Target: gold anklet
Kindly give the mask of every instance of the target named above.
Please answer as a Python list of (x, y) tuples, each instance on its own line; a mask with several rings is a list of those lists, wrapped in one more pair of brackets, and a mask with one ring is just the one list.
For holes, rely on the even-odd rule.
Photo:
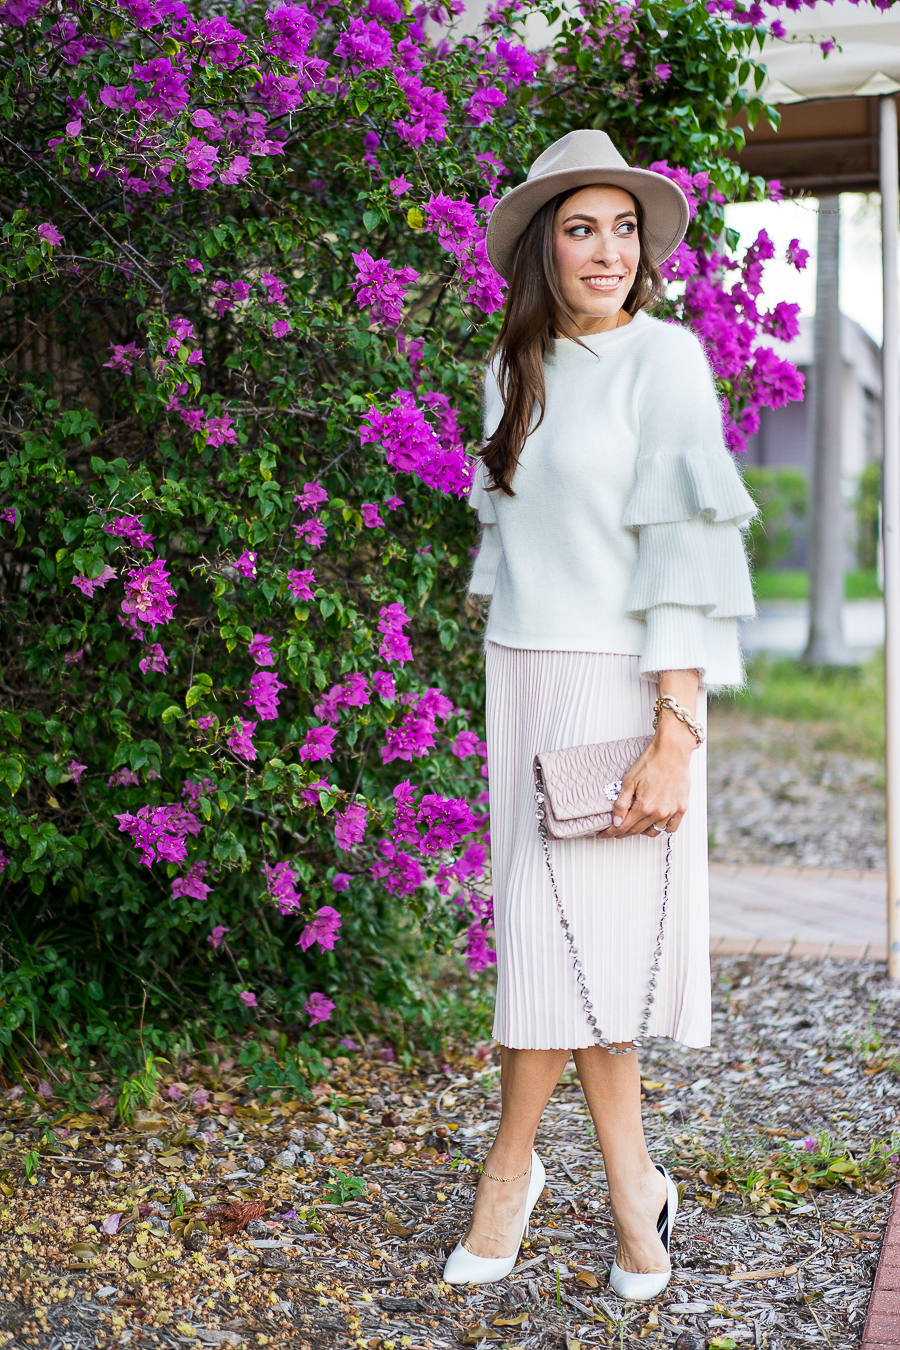
[(489, 1179), (504, 1183), (508, 1183), (524, 1177), (530, 1172), (531, 1168), (529, 1163), (529, 1167), (521, 1173), (509, 1178), (504, 1178), (485, 1172), (483, 1165), (480, 1170), (481, 1174)]

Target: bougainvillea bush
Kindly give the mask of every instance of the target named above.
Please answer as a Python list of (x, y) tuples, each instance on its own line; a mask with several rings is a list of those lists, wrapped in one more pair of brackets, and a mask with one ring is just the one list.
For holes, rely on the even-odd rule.
[(420, 978), (422, 947), (456, 948), (475, 975), (492, 963), (478, 621), (463, 600), (475, 532), (466, 503), (479, 431), (481, 368), (503, 304), (503, 285), (486, 260), (483, 231), (492, 203), (542, 147), (573, 126), (604, 125), (631, 158), (679, 178), (696, 211), (689, 236), (673, 262), (670, 316), (696, 325), (720, 374), (736, 450), (760, 407), (799, 395), (797, 373), (766, 350), (765, 332), (789, 333), (793, 312), (759, 308), (765, 238), (739, 263), (721, 251), (723, 201), (766, 192), (727, 157), (741, 141), (724, 114), (752, 100), (755, 13), (711, 13), (702, 5), (592, 3), (564, 19), (547, 5), (549, 49), (526, 50), (522, 24), (539, 6), (515, 2), (466, 30), (458, 0), (432, 8), (391, 0), (289, 4), (5, 0), (0, 6), (4, 90), (0, 104), (0, 211), (3, 217), (2, 600), (0, 1042), (11, 1066), (65, 1038), (72, 1054), (106, 1043), (141, 1016), (144, 1030), (189, 1017), (221, 1029), (255, 1022), (335, 1033), (435, 1019), (435, 997)]

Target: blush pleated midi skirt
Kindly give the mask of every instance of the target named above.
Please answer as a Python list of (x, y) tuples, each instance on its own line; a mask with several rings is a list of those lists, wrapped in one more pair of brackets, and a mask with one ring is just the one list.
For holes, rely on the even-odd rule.
[[(594, 1043), (555, 906), (537, 830), (532, 764), (539, 751), (651, 734), (657, 686), (639, 677), (639, 657), (615, 654), (514, 649), (486, 643), (486, 700), (492, 865), (498, 981), (493, 1036), (503, 1046), (526, 1049), (578, 1049)], [(571, 926), (600, 1032), (612, 1041), (625, 1042), (638, 1034), (658, 933), (662, 900), (666, 843), (665, 836), (605, 840), (593, 838), (549, 842), (558, 888)], [(692, 754), (689, 808), (673, 840), (668, 904), (659, 976), (648, 1032), (694, 1047), (709, 1045), (711, 1024), (705, 745)], [(699, 718), (706, 718), (701, 694)]]

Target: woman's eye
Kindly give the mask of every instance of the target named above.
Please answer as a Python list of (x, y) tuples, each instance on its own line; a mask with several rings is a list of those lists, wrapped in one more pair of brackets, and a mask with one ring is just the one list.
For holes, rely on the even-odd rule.
[(622, 222), (622, 224), (618, 227), (616, 233), (628, 236), (633, 235), (636, 231), (636, 222)]
[(582, 239), (588, 237), (590, 233), (590, 228), (584, 224), (573, 228), (570, 232), (571, 237)]

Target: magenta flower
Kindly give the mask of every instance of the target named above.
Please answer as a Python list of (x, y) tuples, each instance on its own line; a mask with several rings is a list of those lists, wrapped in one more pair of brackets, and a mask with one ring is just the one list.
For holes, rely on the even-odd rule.
[(112, 524), (105, 524), (103, 528), (104, 532), (123, 538), (134, 547), (147, 548), (154, 542), (154, 536), (145, 531), (139, 517), (121, 517), (115, 516)]
[(475, 922), (467, 929), (467, 943), (465, 957), (467, 967), (471, 974), (479, 973), (495, 963), (497, 959), (496, 952), (488, 947), (484, 930), (481, 923)]
[(367, 811), (363, 804), (351, 802), (342, 813), (336, 815), (334, 834), (338, 846), (343, 850), (349, 850), (361, 841), (365, 833)]
[(234, 568), (243, 578), (248, 579), (255, 578), (256, 574), (256, 562), (258, 555), (256, 552), (245, 551), (233, 564)]
[(393, 44), (391, 35), (374, 20), (367, 22), (360, 18), (350, 18), (349, 31), (342, 36), (335, 49), (335, 57), (344, 58), (356, 66), (371, 70), (391, 65), (393, 60)]
[(71, 653), (66, 653), (63, 658), (64, 664), (74, 664), (80, 662), (84, 653), (84, 648), (81, 648)]
[(108, 778), (108, 786), (139, 786), (139, 779), (136, 773), (128, 767), (121, 767)]
[(425, 882), (426, 874), (420, 862), (415, 858), (398, 849), (388, 840), (382, 840), (378, 847), (383, 859), (378, 862), (370, 869), (374, 879), (383, 881), (388, 893), (402, 898), (411, 895)]
[(197, 189), (208, 189), (214, 179), (214, 169), (219, 152), (216, 147), (194, 137), (189, 140), (182, 151), (188, 172), (189, 185)]
[(163, 560), (157, 559), (141, 568), (132, 569), (128, 572), (125, 587), (126, 595), (120, 607), (124, 614), (133, 614), (141, 622), (150, 626), (168, 623), (174, 615), (174, 590), (171, 585)]
[(297, 944), (304, 952), (314, 943), (318, 943), (323, 950), (333, 950), (336, 942), (338, 929), (342, 926), (342, 918), (339, 912), (329, 906), (324, 906), (318, 910), (314, 919), (306, 925)]
[(191, 866), (183, 876), (174, 878), (172, 886), (172, 898), (187, 897), (203, 901), (213, 888), (203, 882), (207, 865), (205, 861), (200, 860)]
[(275, 664), (276, 658), (270, 646), (274, 639), (260, 634), (255, 634), (249, 645), (249, 654), (258, 666), (271, 666)]
[(286, 298), (285, 284), (271, 273), (262, 273), (259, 280), (266, 290), (266, 303), (278, 305), (284, 305)]
[(329, 498), (327, 493), (321, 485), (315, 482), (307, 482), (302, 492), (294, 497), (293, 501), (303, 510), (309, 510), (327, 502)]
[(12, 507), (0, 511), (0, 520), (15, 525), (16, 523), (16, 508)]
[(314, 708), (315, 715), (325, 722), (334, 723), (338, 721), (341, 708), (364, 707), (369, 703), (367, 683), (363, 674), (355, 672), (349, 676), (346, 685), (334, 685)]
[(258, 1008), (258, 1003), (257, 998), (254, 992), (246, 989), (238, 994), (239, 999), (249, 1008)]
[(392, 194), (396, 197), (402, 197), (409, 189), (412, 185), (410, 181), (403, 175), (390, 180), (389, 186)]
[(209, 63), (227, 68), (235, 66), (244, 57), (241, 49), (247, 38), (245, 34), (231, 25), (223, 16), (216, 16), (195, 24), (189, 20), (186, 27), (195, 47), (201, 50), (201, 65)]
[(305, 6), (291, 4), (279, 6), (265, 15), (265, 21), (272, 34), (271, 38), (266, 44), (266, 50), (277, 60), (292, 64), (300, 64), (306, 55), (308, 45), (318, 23)]
[(381, 606), (377, 630), (385, 636), (379, 648), (379, 655), (387, 661), (407, 662), (413, 659), (412, 649), (408, 638), (402, 630), (411, 621), (403, 606), (395, 602), (388, 606)]
[(204, 730), (208, 730), (215, 726), (218, 719), (213, 715), (205, 715), (196, 719), (197, 728)]
[(231, 929), (217, 924), (207, 938), (207, 942), (211, 944), (214, 950), (218, 949), (224, 941), (225, 936)]
[(405, 300), (404, 287), (418, 280), (420, 275), (410, 267), (395, 269), (385, 260), (376, 260), (365, 250), (352, 256), (357, 268), (357, 277), (352, 283), (358, 308), (370, 306), (373, 311), (373, 318), (393, 328), (399, 325)]
[(452, 753), (460, 759), (464, 759), (476, 753), (480, 744), (478, 736), (470, 731), (464, 730), (458, 734), (451, 747)]
[(368, 528), (384, 527), (384, 521), (380, 518), (377, 505), (366, 503), (361, 506), (361, 512), (364, 525)]
[(304, 1005), (304, 1010), (310, 1018), (309, 1026), (311, 1027), (330, 1019), (336, 1005), (321, 992), (313, 992)]
[(462, 799), (449, 799), (436, 794), (427, 794), (423, 797), (417, 816), (417, 823), (427, 826), (426, 833), (420, 844), (420, 851), (428, 857), (453, 848), (465, 837), (476, 830), (478, 823), (467, 803)]
[(490, 151), (476, 156), (476, 161), (481, 164), (481, 176), (489, 187), (494, 188), (503, 176), (507, 176), (509, 171), (497, 157)]
[(104, 565), (103, 569), (98, 577), (92, 578), (82, 575), (73, 576), (72, 584), (82, 591), (87, 598), (92, 598), (96, 590), (104, 588), (109, 581), (115, 578), (117, 574), (115, 570), (107, 565)]
[(798, 271), (806, 268), (808, 261), (810, 255), (808, 251), (800, 247), (799, 240), (795, 238), (789, 242), (786, 252), (786, 261), (795, 267)]
[(298, 601), (311, 601), (314, 597), (314, 588), (317, 583), (312, 569), (290, 569), (287, 574), (288, 587), (294, 599)]
[(135, 847), (141, 855), (141, 862), (148, 867), (158, 858), (162, 861), (184, 862), (186, 858), (186, 834), (198, 835), (204, 827), (194, 814), (182, 805), (172, 804), (156, 807), (144, 806), (134, 815), (127, 812), (116, 815), (120, 832), (126, 832), (131, 836)]
[(275, 673), (266, 671), (257, 671), (251, 678), (249, 696), (244, 705), (253, 707), (261, 720), (273, 720), (277, 718), (279, 702), (278, 692), (287, 687), (280, 681)]
[(198, 800), (202, 797), (210, 794), (214, 790), (215, 785), (208, 777), (204, 777), (199, 783), (189, 779), (185, 779), (182, 790), (182, 796), (193, 802)]
[(371, 407), (363, 416), (360, 438), (362, 445), (373, 443), (381, 444), (388, 464), (398, 472), (415, 473), (426, 485), (457, 496), (465, 496), (471, 489), (474, 467), (465, 457), (461, 442), (457, 445), (437, 435), (411, 393), (403, 392), (396, 395), (396, 404), (385, 414)]
[(442, 141), (446, 139), (446, 115), (449, 102), (443, 93), (423, 84), (414, 72), (397, 73), (395, 69), (395, 77), (405, 96), (411, 119), (394, 121), (394, 128), (402, 140), (413, 148), (418, 148), (428, 139)]
[(185, 342), (191, 339), (196, 339), (197, 335), (192, 322), (182, 316), (176, 316), (169, 321), (169, 328), (181, 342)]
[(671, 67), (669, 63), (665, 62), (657, 64), (653, 68), (653, 73), (660, 81), (665, 82), (671, 77)]
[(336, 733), (335, 727), (323, 726), (310, 729), (298, 751), (299, 758), (307, 761), (330, 760), (333, 753), (333, 744)]
[(61, 244), (64, 238), (53, 224), (46, 222), (38, 225), (37, 230), (38, 237), (43, 241), (53, 246)]
[(165, 1095), (168, 1100), (180, 1100), (184, 1095), (181, 1087), (176, 1084), (173, 1084), (166, 1088)]
[(226, 443), (236, 443), (237, 439), (236, 429), (232, 425), (231, 415), (226, 412), (220, 417), (207, 417), (203, 428), (207, 436), (207, 444), (213, 448), (217, 448)]
[(387, 701), (391, 701), (395, 700), (397, 696), (394, 678), (389, 672), (383, 671), (375, 671), (372, 677), (373, 687), (380, 697)]
[(312, 517), (294, 529), (298, 542), (304, 542), (311, 548), (315, 550), (319, 549), (327, 536), (327, 531), (318, 517)]
[(139, 348), (133, 342), (126, 345), (109, 344), (112, 354), (111, 359), (104, 364), (104, 368), (109, 368), (130, 375), (132, 372), (133, 364), (144, 355), (144, 350)]
[(66, 766), (66, 770), (70, 775), (73, 782), (78, 784), (82, 775), (85, 771), (87, 766), (78, 762), (73, 757)]
[(349, 887), (352, 878), (350, 874), (340, 873), (336, 873), (332, 880), (332, 886), (335, 892), (341, 893), (347, 891)]
[(251, 160), (245, 155), (235, 155), (228, 166), (219, 173), (219, 182), (224, 185), (231, 186), (247, 177), (251, 168)]
[(272, 866), (264, 865), (268, 892), (279, 905), (280, 913), (284, 916), (295, 913), (299, 910), (302, 896), (296, 888), (300, 873), (295, 872), (286, 860)]
[(159, 643), (153, 643), (146, 648), (146, 655), (139, 662), (139, 666), (142, 672), (146, 673), (150, 671), (160, 673), (166, 673), (170, 660)]
[(251, 738), (257, 726), (257, 722), (244, 721), (241, 717), (236, 717), (234, 726), (228, 734), (225, 742), (227, 747), (238, 757), (251, 762), (257, 758), (257, 752)]
[(286, 320), (279, 319), (272, 322), (272, 334), (274, 338), (279, 339), (283, 338), (293, 331), (291, 324)]
[(470, 120), (477, 125), (492, 125), (494, 113), (506, 104), (506, 95), (500, 90), (493, 88), (483, 88), (476, 91), (465, 106), (465, 110)]

